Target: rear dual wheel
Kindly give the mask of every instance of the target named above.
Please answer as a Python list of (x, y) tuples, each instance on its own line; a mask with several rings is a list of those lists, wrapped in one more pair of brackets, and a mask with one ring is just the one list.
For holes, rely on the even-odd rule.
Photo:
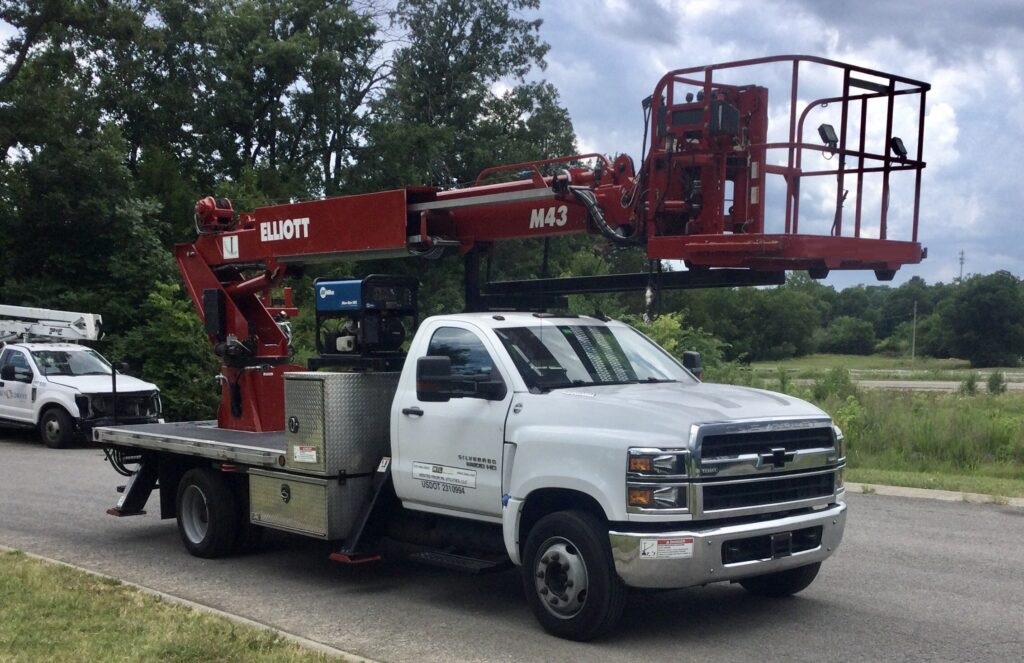
[(216, 558), (225, 556), (234, 551), (239, 531), (238, 500), (222, 473), (209, 468), (195, 468), (186, 472), (179, 482), (176, 499), (178, 530), (185, 548), (194, 556), (205, 558)]
[(253, 552), (260, 545), (264, 528), (251, 524), (249, 518), (247, 486), (242, 476), (230, 476), (210, 468), (194, 468), (184, 474), (179, 483), (176, 498), (178, 530), (185, 548), (194, 556), (206, 558), (219, 558), (235, 553)]

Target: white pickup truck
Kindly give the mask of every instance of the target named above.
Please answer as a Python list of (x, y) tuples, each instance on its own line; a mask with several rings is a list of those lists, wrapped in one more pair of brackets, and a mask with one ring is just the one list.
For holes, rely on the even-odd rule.
[(90, 434), (93, 427), (115, 423), (148, 423), (161, 421), (161, 404), (159, 391), (156, 385), (122, 374), (112, 375), (114, 370), (109, 362), (93, 349), (72, 343), (18, 343), (5, 344), (0, 353), (0, 424), (37, 428), (44, 444), (52, 448), (66, 447), (77, 433)]
[(285, 432), (245, 433), (218, 429), (209, 422), (95, 428), (93, 439), (114, 450), (115, 468), (137, 464), (112, 515), (140, 515), (152, 490), (159, 487), (161, 517), (176, 517), (183, 542), (192, 554), (215, 558), (246, 547), (263, 526), (338, 542), (332, 558), (345, 563), (372, 559), (384, 537), (423, 546), (418, 559), (472, 571), (518, 564), (526, 594), (540, 625), (557, 636), (586, 641), (610, 630), (622, 612), (627, 588), (678, 588), (732, 580), (757, 595), (784, 596), (803, 590), (840, 543), (845, 526), (843, 435), (822, 410), (790, 396), (749, 388), (701, 383), (664, 350), (627, 325), (599, 318), (520, 313), (470, 313), (427, 318), (418, 329), (401, 372), (304, 372), (285, 375)]

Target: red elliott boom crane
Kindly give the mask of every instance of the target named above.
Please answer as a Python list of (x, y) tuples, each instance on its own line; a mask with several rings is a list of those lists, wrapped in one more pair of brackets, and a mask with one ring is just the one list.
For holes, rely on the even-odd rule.
[[(889, 280), (902, 265), (919, 263), (927, 253), (917, 241), (927, 83), (834, 61), (809, 56), (780, 56), (669, 71), (644, 103), (649, 133), (639, 170), (628, 156), (579, 155), (485, 169), (472, 186), (448, 190), (420, 187), (278, 205), (237, 213), (228, 201), (206, 198), (196, 203), (197, 240), (176, 247), (176, 258), (190, 295), (222, 362), (223, 397), (217, 421), (222, 428), (253, 431), (283, 430), (283, 372), (304, 370), (290, 362), (290, 337), (284, 318), (296, 315), (288, 290), (283, 306), (271, 305), (270, 290), (280, 285), (289, 265), (336, 258), (358, 259), (437, 255), (453, 250), (467, 257), (467, 308), (478, 309), (526, 295), (608, 291), (645, 286), (698, 287), (781, 283), (786, 270), (807, 270), (818, 279), (832, 270), (873, 270), (880, 280)], [(479, 254), (497, 241), (593, 232), (616, 244), (641, 247), (651, 261), (685, 261), (688, 271), (495, 284), (480, 283)], [(769, 141), (769, 100), (767, 87), (727, 83), (737, 72), (781, 67), (790, 81), (785, 141)], [(835, 208), (829, 226), (817, 234), (800, 232), (801, 185), (810, 178), (835, 183)], [(888, 225), (894, 176), (909, 176), (912, 201), (901, 201), (910, 219), (909, 239), (891, 239)], [(771, 175), (784, 199), (782, 223), (769, 228), (764, 221)], [(839, 89), (808, 101), (802, 97), (801, 73), (819, 86), (826, 80)], [(805, 121), (822, 113), (830, 120), (817, 126), (819, 141), (807, 141)], [(815, 153), (829, 157), (828, 167), (806, 167)], [(851, 189), (855, 192), (851, 223), (844, 205)], [(873, 187), (880, 191), (877, 206), (867, 200)], [(878, 208), (869, 225), (863, 217)]]

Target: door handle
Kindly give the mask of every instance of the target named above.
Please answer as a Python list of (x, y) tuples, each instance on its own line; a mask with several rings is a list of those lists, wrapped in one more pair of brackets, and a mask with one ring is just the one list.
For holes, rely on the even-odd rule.
[(418, 407), (412, 407), (408, 408), (402, 408), (402, 414), (410, 416), (421, 416), (424, 414), (423, 410)]

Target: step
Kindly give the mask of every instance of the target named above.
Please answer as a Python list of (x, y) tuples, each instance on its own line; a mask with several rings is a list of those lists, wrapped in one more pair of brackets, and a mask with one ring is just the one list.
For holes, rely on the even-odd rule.
[(472, 574), (478, 574), (501, 571), (509, 568), (513, 565), (507, 558), (495, 559), (484, 559), (437, 551), (425, 551), (409, 555), (409, 559), (419, 562)]

